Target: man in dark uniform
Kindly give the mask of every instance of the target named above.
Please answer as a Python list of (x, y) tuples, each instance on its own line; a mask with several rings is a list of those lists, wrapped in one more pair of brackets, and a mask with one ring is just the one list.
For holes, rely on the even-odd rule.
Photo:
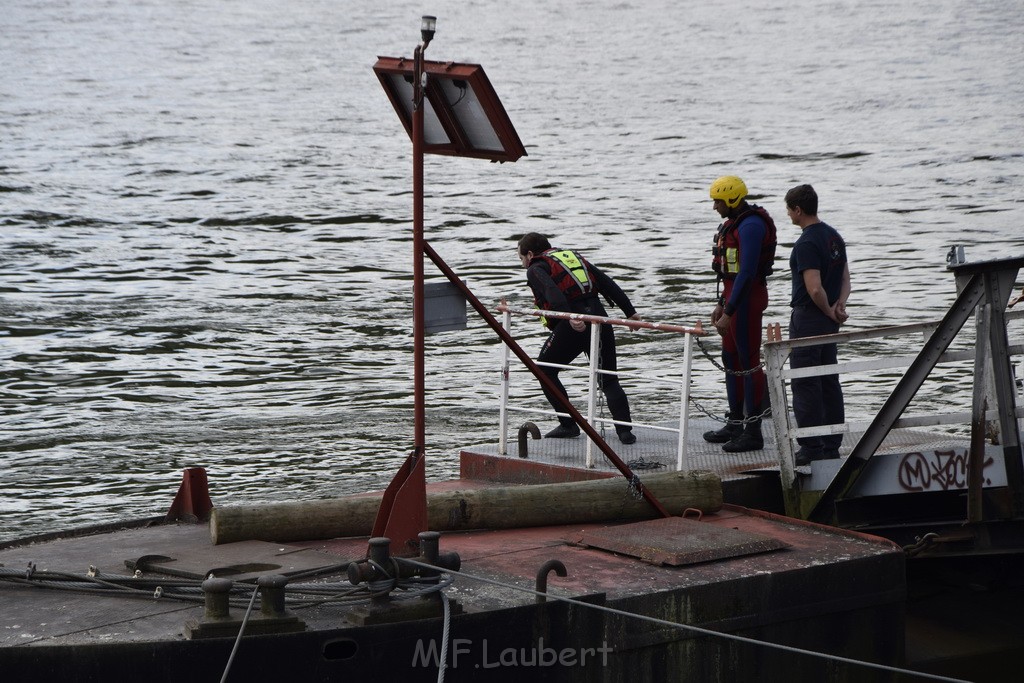
[(711, 185), (710, 193), (715, 211), (724, 219), (716, 237), (712, 266), (724, 287), (710, 320), (722, 336), (722, 354), (729, 410), (729, 421), (722, 429), (704, 432), (703, 438), (710, 443), (722, 443), (724, 451), (734, 453), (762, 449), (764, 445), (760, 417), (768, 405), (765, 374), (760, 367), (760, 350), (762, 342), (762, 318), (768, 303), (767, 278), (771, 274), (777, 241), (775, 225), (767, 211), (746, 201), (747, 187), (737, 176), (721, 176)]
[[(635, 320), (638, 316), (628, 297), (613, 280), (575, 251), (553, 249), (546, 237), (537, 233), (527, 233), (518, 242), (518, 252), (537, 306), (542, 309), (608, 317), (599, 298), (600, 294), (619, 307), (630, 318)], [(590, 339), (590, 324), (582, 321), (554, 318), (544, 321), (551, 331), (538, 356), (538, 362), (568, 365), (583, 352), (589, 353)], [(616, 374), (599, 374), (598, 379), (613, 418), (617, 422), (629, 423), (631, 419), (628, 400)], [(617, 370), (617, 363), (614, 333), (611, 325), (602, 324), (600, 328), (599, 368), (613, 372)], [(580, 429), (570, 417), (559, 417), (559, 425), (545, 436), (549, 438), (571, 438), (579, 435)], [(636, 438), (629, 424), (616, 424), (616, 433), (623, 444), (635, 444)], [(568, 396), (559, 378), (559, 368), (542, 366), (542, 370), (554, 383), (562, 397)], [(544, 388), (545, 395), (556, 411), (564, 412), (559, 400)]]
[[(789, 333), (790, 339), (836, 333), (847, 318), (846, 303), (851, 291), (850, 276), (844, 240), (837, 231), (817, 218), (818, 196), (810, 185), (805, 184), (793, 188), (786, 195), (787, 212), (793, 224), (801, 227), (801, 233), (791, 252), (790, 267), (792, 275), (792, 312)], [(792, 402), (797, 425), (803, 427), (843, 423), (845, 419), (843, 394), (838, 374), (792, 379)], [(843, 434), (798, 438), (800, 448), (796, 455), (796, 465), (803, 466), (814, 460), (838, 458)], [(837, 345), (833, 343), (793, 349), (790, 356), (791, 369), (834, 364), (837, 360)]]

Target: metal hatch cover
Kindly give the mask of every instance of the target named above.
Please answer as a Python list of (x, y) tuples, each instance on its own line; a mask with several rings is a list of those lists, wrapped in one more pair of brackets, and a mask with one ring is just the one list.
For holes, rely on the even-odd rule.
[(788, 544), (776, 538), (680, 517), (670, 517), (622, 525), (584, 531), (578, 542), (583, 545), (632, 556), (655, 565), (681, 566), (751, 555), (786, 548)]
[(129, 569), (195, 579), (202, 579), (212, 576), (239, 581), (253, 579), (270, 572), (287, 576), (302, 572), (322, 570), (341, 564), (340, 558), (308, 548), (258, 541), (242, 541), (215, 546), (194, 547), (188, 543), (168, 543), (159, 553), (142, 555), (136, 558), (125, 560), (124, 564)]

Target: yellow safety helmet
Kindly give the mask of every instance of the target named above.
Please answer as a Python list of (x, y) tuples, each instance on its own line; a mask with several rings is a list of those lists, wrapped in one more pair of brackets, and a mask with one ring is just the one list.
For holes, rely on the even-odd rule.
[(732, 208), (736, 207), (739, 203), (748, 193), (747, 188), (742, 180), (736, 176), (722, 176), (715, 180), (710, 187), (710, 197), (715, 200), (720, 199), (726, 202), (727, 207)]

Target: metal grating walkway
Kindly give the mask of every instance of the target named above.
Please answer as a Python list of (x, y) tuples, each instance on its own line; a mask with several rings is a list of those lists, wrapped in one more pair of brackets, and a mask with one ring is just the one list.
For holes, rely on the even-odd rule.
[[(740, 479), (752, 473), (778, 471), (778, 453), (770, 425), (764, 425), (765, 448), (761, 450), (742, 453), (725, 453), (719, 444), (706, 443), (701, 436), (706, 431), (720, 428), (721, 423), (708, 418), (690, 419), (685, 470), (707, 470), (717, 473), (723, 480)], [(677, 433), (646, 428), (634, 428), (638, 441), (631, 445), (620, 444), (612, 428), (604, 431), (609, 444), (619, 457), (635, 471), (673, 471), (677, 469)], [(572, 439), (543, 439), (536, 441), (527, 436), (527, 460), (536, 463), (586, 470), (586, 437), (582, 435)], [(879, 452), (901, 451), (936, 444), (946, 447), (957, 440), (949, 435), (907, 429), (891, 431)], [(618, 472), (595, 445), (593, 472)], [(497, 443), (464, 447), (463, 451), (488, 456), (499, 456)], [(847, 434), (841, 449), (841, 456), (847, 456), (860, 436), (859, 431)], [(514, 432), (510, 436), (506, 457), (518, 459), (518, 444)], [(542, 434), (554, 425), (540, 426)]]

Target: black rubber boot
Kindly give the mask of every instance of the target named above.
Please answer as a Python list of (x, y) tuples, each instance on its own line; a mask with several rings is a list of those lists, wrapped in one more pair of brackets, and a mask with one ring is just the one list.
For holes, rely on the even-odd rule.
[(761, 428), (761, 421), (759, 419), (748, 423), (740, 434), (728, 442), (723, 445), (723, 451), (733, 453), (744, 452), (763, 449), (764, 443)]
[(569, 424), (571, 425), (560, 424), (545, 435), (545, 438), (573, 438), (580, 435), (580, 428), (574, 423)]
[(742, 433), (742, 426), (739, 422), (742, 420), (742, 416), (736, 415), (731, 413), (727, 416), (729, 421), (719, 430), (706, 431), (703, 435), (703, 439), (710, 443), (727, 443)]

